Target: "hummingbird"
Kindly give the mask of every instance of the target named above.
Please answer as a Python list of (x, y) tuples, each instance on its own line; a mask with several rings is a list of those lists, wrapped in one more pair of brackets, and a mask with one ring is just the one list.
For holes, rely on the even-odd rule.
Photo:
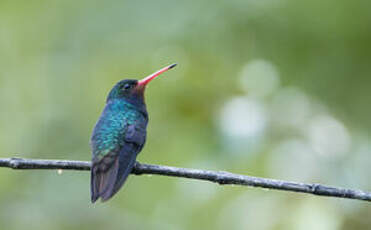
[(123, 185), (134, 166), (137, 156), (144, 146), (146, 139), (146, 130), (148, 122), (148, 115), (144, 98), (144, 92), (147, 84), (160, 75), (170, 69), (176, 66), (176, 64), (172, 64), (157, 71), (141, 80), (127, 79), (119, 81), (110, 91), (107, 98), (105, 107), (100, 117), (93, 130), (90, 142), (92, 153), (91, 182), (91, 202), (94, 203), (101, 197), (101, 201), (106, 201), (116, 194)]

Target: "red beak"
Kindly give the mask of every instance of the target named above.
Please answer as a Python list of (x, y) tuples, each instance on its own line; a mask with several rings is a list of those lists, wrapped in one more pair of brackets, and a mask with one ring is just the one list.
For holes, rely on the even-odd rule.
[(143, 87), (147, 85), (148, 83), (161, 74), (165, 72), (170, 69), (171, 69), (177, 65), (178, 64), (173, 64), (171, 65), (170, 65), (161, 69), (154, 73), (141, 80), (138, 81), (138, 86), (143, 86)]

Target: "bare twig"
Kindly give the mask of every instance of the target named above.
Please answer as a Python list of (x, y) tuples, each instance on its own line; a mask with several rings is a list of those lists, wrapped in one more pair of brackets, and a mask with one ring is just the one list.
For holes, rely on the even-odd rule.
[[(262, 178), (235, 174), (227, 172), (180, 168), (167, 166), (143, 164), (137, 162), (132, 173), (137, 175), (146, 174), (152, 174), (177, 177), (181, 177), (193, 179), (205, 180), (223, 185), (230, 184), (250, 186), (270, 189), (283, 190), (302, 193), (307, 193), (315, 195), (335, 197), (371, 201), (371, 193), (359, 190), (332, 187), (319, 184), (313, 184), (293, 182), (273, 179)], [(54, 160), (31, 159), (15, 158), (0, 158), (0, 167), (6, 167), (14, 169), (55, 169), (78, 170), (90, 170), (91, 163), (86, 161)]]

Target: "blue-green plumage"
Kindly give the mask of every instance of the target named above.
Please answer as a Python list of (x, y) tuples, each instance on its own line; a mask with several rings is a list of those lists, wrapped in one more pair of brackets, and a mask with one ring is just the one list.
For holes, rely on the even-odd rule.
[(105, 107), (103, 112), (94, 129), (92, 137), (93, 157), (99, 159), (103, 157), (109, 152), (113, 150), (118, 146), (125, 140), (125, 134), (127, 134), (127, 130), (130, 125), (139, 125), (143, 126), (144, 130), (147, 123), (146, 119), (146, 115), (138, 110), (131, 104), (124, 100), (116, 99), (109, 102)]
[(92, 156), (91, 179), (91, 200), (93, 203), (100, 198), (105, 201), (112, 197), (122, 186), (134, 166), (137, 155), (142, 149), (146, 139), (146, 129), (148, 121), (148, 117), (144, 100), (144, 91), (147, 84), (153, 79), (162, 73), (174, 67), (174, 64), (160, 70), (153, 74), (139, 81), (135, 80), (123, 80), (117, 83), (111, 90), (107, 98), (106, 105), (98, 121), (95, 126), (91, 139)]
[[(146, 132), (146, 128), (148, 120), (143, 97), (143, 91), (135, 86), (137, 81), (133, 80), (126, 80), (118, 83), (112, 90), (108, 99), (105, 107), (95, 127), (91, 138), (92, 156), (92, 163), (93, 161), (91, 180), (92, 202), (94, 202), (100, 197), (104, 201), (110, 198), (117, 192), (124, 182), (131, 171), (137, 155), (142, 148), (145, 142)], [(129, 83), (133, 85), (130, 91), (123, 89), (124, 85)]]

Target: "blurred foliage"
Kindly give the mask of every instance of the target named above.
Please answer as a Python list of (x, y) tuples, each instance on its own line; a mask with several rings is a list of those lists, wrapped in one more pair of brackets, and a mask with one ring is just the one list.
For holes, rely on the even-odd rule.
[[(178, 66), (153, 82), (147, 90), (146, 99), (150, 116), (147, 145), (139, 156), (139, 161), (148, 163), (231, 171), (238, 173), (301, 181), (322, 183), (371, 190), (370, 174), (371, 152), (370, 134), (371, 122), (371, 67), (371, 27), (370, 0), (342, 1), (246, 0), (216, 1), (58, 1), (20, 1), (0, 0), (0, 156), (90, 160), (89, 136), (104, 105), (106, 95), (114, 83), (124, 78), (141, 78), (170, 63), (179, 62)], [(216, 229), (367, 229), (370, 225), (371, 210), (368, 203), (238, 187), (224, 187), (198, 181), (156, 176), (131, 176), (123, 189), (109, 203), (90, 205), (89, 172), (64, 172), (60, 175), (52, 171), (14, 171), (0, 169), (0, 229)]]

